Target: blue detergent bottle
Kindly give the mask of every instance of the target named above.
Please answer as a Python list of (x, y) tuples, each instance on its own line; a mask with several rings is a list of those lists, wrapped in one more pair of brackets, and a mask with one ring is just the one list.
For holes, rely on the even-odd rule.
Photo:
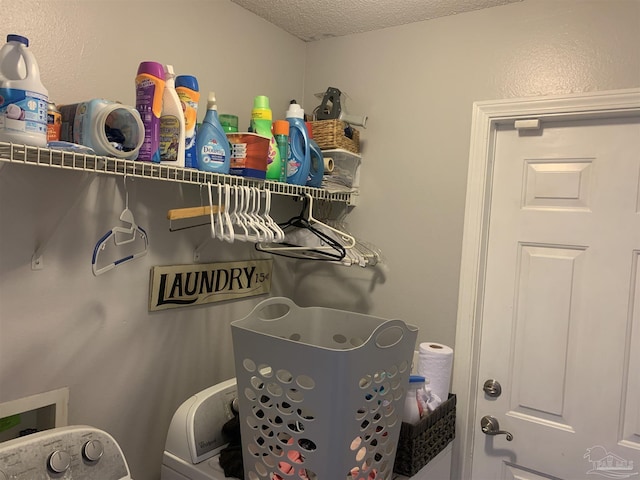
[(310, 156), (310, 146), (308, 133), (304, 121), (304, 110), (293, 100), (286, 113), (286, 120), (290, 123), (289, 140), (289, 154), (287, 160), (287, 183), (298, 185), (305, 185), (309, 174), (311, 161)]
[(215, 93), (210, 91), (208, 98), (207, 111), (201, 126), (197, 129), (196, 142), (198, 169), (204, 171), (225, 174), (229, 174), (230, 162), (230, 147), (225, 133), (220, 123), (218, 116)]
[(309, 138), (310, 156), (310, 169), (306, 184), (308, 186), (319, 188), (321, 187), (324, 174), (324, 159), (321, 148), (318, 145), (313, 138), (313, 132), (311, 122), (305, 122)]

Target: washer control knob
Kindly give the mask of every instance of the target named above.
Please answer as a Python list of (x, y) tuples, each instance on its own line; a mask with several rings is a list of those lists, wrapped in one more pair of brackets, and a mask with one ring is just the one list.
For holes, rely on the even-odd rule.
[(102, 443), (98, 440), (90, 440), (85, 443), (82, 449), (82, 454), (85, 459), (91, 462), (97, 462), (102, 456), (104, 452), (104, 447)]
[(55, 473), (63, 473), (69, 468), (71, 459), (70, 455), (66, 451), (62, 450), (55, 450), (50, 456), (48, 462), (48, 466), (51, 471)]

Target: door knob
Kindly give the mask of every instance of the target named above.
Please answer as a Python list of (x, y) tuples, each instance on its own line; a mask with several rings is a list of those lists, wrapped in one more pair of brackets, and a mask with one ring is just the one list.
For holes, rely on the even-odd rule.
[(483, 433), (487, 435), (493, 436), (502, 434), (506, 435), (506, 441), (513, 441), (513, 436), (510, 432), (500, 430), (499, 422), (495, 417), (489, 416), (484, 416), (481, 420), (481, 428)]
[(489, 397), (496, 398), (500, 396), (502, 392), (501, 385), (497, 380), (493, 379), (489, 379), (485, 381), (483, 386), (483, 390)]

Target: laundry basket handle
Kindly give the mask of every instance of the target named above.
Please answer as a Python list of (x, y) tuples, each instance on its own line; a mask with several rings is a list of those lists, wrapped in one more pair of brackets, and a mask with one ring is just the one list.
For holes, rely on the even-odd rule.
[[(290, 314), (292, 310), (300, 309), (291, 299), (284, 297), (271, 297), (264, 300), (257, 305), (252, 312), (252, 316), (254, 316), (258, 319), (264, 321), (272, 321), (279, 320)], [(281, 307), (281, 309), (277, 309), (274, 307)], [(270, 311), (266, 312), (268, 308)]]
[(376, 328), (372, 334), (375, 344), (379, 348), (390, 348), (401, 342), (404, 337), (406, 332), (411, 328), (416, 329), (413, 327), (400, 320), (390, 320), (383, 323)]

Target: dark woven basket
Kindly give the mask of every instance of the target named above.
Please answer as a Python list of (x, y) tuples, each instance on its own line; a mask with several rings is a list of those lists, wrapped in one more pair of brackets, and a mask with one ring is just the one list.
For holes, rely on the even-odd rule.
[(455, 437), (456, 398), (455, 394), (449, 394), (449, 398), (430, 414), (414, 425), (402, 422), (395, 459), (394, 473), (409, 476), (414, 475), (443, 450)]

